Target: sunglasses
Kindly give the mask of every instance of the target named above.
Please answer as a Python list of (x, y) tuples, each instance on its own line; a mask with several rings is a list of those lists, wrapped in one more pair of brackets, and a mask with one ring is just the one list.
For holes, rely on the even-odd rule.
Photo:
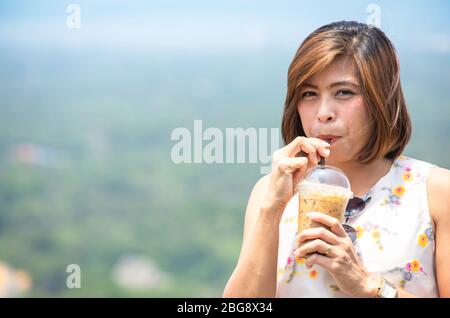
[(371, 199), (371, 197), (369, 197), (365, 200), (362, 199), (358, 197), (352, 197), (354, 198), (350, 199), (348, 203), (345, 211), (344, 216), (346, 219), (343, 225), (344, 229), (350, 238), (353, 243), (355, 242), (357, 237), (356, 232), (356, 230), (351, 226), (345, 223), (349, 222), (348, 221), (350, 217), (354, 217), (361, 214), (364, 210), (367, 204)]

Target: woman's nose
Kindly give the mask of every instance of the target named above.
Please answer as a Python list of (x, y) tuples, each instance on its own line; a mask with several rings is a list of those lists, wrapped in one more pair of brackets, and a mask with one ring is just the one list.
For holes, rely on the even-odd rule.
[(317, 115), (317, 117), (320, 122), (327, 122), (332, 121), (335, 119), (335, 115), (329, 102), (325, 101), (323, 101), (320, 106)]

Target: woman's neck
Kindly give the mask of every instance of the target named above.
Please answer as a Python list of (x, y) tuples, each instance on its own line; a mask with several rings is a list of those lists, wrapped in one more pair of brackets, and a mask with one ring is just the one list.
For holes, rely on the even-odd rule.
[(389, 172), (393, 162), (394, 161), (383, 158), (380, 158), (368, 164), (362, 164), (354, 161), (335, 164), (334, 166), (342, 170), (346, 174), (350, 181), (352, 190), (355, 196), (359, 197), (363, 195), (369, 191), (377, 182)]

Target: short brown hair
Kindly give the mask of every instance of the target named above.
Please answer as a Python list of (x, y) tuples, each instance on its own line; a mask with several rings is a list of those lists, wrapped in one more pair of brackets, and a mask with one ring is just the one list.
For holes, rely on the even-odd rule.
[(354, 66), (355, 76), (359, 83), (364, 101), (370, 118), (371, 132), (368, 143), (358, 155), (357, 160), (362, 163), (368, 163), (382, 156), (392, 160), (398, 157), (403, 151), (411, 136), (411, 122), (401, 88), (399, 62), (395, 48), (387, 37), (379, 28), (365, 24), (352, 21), (340, 21), (323, 26), (316, 30), (307, 37), (300, 46), (288, 70), (288, 85), (282, 121), (282, 136), (285, 144), (289, 143), (298, 136), (305, 136), (305, 134), (297, 108), (302, 87), (304, 83), (328, 66), (338, 57), (344, 56), (350, 58)]

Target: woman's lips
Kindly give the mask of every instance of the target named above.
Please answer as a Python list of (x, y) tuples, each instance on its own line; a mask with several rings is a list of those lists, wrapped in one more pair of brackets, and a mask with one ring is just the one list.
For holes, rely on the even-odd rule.
[(318, 137), (321, 139), (325, 141), (331, 145), (335, 143), (340, 137), (335, 136), (331, 137), (327, 137), (329, 136), (325, 137)]
[(335, 138), (331, 138), (329, 142), (330, 145), (332, 145), (341, 137), (333, 137)]

